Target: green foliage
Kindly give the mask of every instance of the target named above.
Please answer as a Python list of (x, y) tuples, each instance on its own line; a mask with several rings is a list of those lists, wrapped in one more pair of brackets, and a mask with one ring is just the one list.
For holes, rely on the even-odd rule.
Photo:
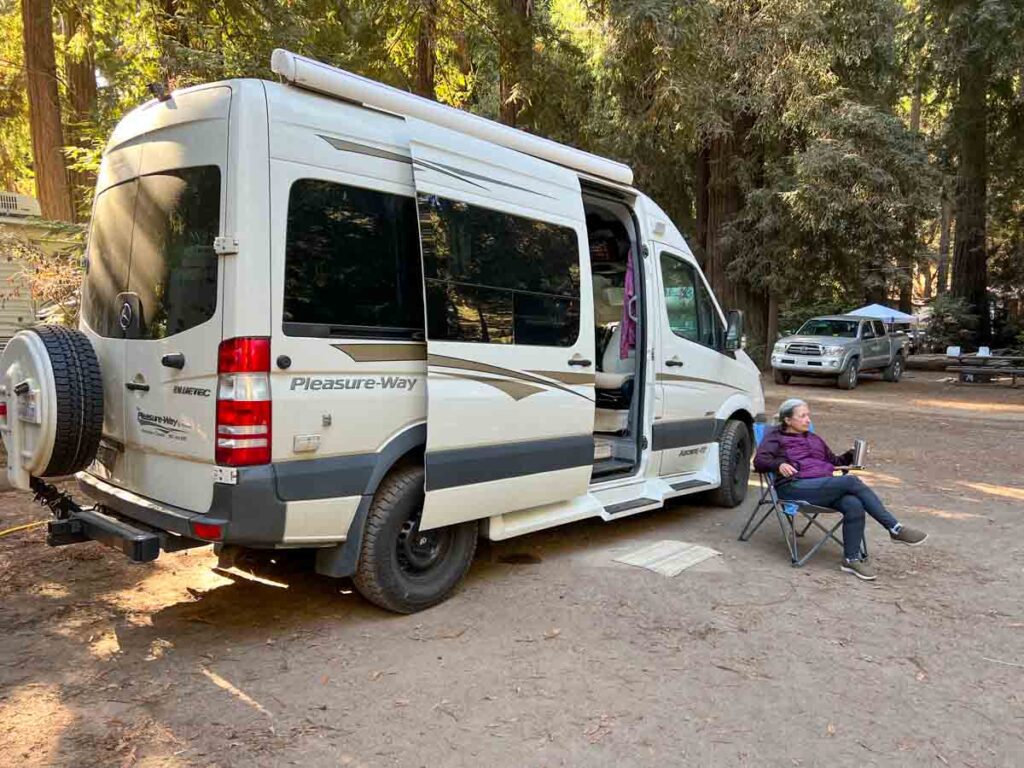
[(928, 337), (934, 348), (943, 350), (950, 345), (963, 345), (970, 342), (978, 322), (978, 317), (970, 312), (965, 300), (947, 295), (936, 297), (931, 306), (931, 313), (926, 326)]
[[(848, 308), (870, 297), (891, 297), (911, 279), (910, 265), (935, 262), (939, 189), (956, 171), (957, 73), (967, 51), (983, 46), (991, 63), (989, 217), (991, 283), (1001, 338), (1012, 339), (1024, 300), (1024, 8), (1014, 0), (793, 0), (783, 3), (751, 3), (740, 0), (537, 0), (527, 21), (514, 16), (510, 0), (398, 0), (287, 0), (61, 0), (56, 14), (74, 5), (89, 18), (92, 33), (67, 39), (60, 18), (54, 28), (59, 71), (67, 51), (91, 50), (101, 80), (92, 114), (66, 151), (73, 171), (96, 172), (106, 139), (121, 116), (149, 99), (148, 83), (165, 82), (173, 88), (231, 77), (269, 77), (271, 50), (283, 46), (408, 90), (416, 84), (419, 35), (430, 7), (436, 14), (430, 48), (436, 60), (434, 90), (439, 100), (495, 119), (500, 114), (499, 70), (511, 78), (521, 128), (631, 163), (639, 186), (653, 196), (695, 243), (698, 198), (697, 153), (716, 139), (733, 141), (738, 205), (720, 233), (732, 281), (780, 299), (783, 329), (799, 316)], [(22, 61), (19, 3), (0, 0), (0, 186), (27, 193), (34, 187)], [(912, 105), (920, 117), (920, 133), (908, 127)], [(61, 98), (68, 100), (67, 83), (61, 80)]]

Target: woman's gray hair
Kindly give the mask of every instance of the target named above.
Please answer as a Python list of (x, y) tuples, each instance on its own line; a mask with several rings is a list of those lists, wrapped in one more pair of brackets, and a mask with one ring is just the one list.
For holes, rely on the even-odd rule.
[(777, 419), (780, 425), (784, 425), (786, 418), (791, 417), (796, 409), (801, 406), (808, 406), (804, 400), (797, 398), (791, 398), (784, 401), (780, 406), (777, 413)]

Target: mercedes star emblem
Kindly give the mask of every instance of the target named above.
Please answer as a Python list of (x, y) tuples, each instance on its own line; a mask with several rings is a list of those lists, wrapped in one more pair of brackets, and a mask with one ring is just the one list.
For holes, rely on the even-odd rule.
[(125, 302), (121, 309), (119, 317), (119, 324), (122, 330), (126, 331), (131, 324), (133, 316), (133, 310), (131, 305), (129, 302)]

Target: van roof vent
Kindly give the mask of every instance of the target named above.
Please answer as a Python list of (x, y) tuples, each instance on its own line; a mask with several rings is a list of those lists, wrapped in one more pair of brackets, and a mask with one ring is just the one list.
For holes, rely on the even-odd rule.
[(633, 172), (629, 166), (531, 134), (377, 82), (352, 73), (282, 49), (275, 49), (271, 61), (271, 69), (291, 85), (432, 123), (595, 176), (626, 185), (633, 184)]

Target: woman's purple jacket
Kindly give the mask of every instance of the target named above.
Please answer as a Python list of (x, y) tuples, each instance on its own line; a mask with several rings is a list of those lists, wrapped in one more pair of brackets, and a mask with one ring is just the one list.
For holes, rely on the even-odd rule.
[[(769, 431), (765, 436), (759, 446), (754, 457), (754, 467), (756, 471), (763, 473), (778, 473), (780, 466), (784, 463), (795, 464), (787, 455), (783, 434), (778, 427)], [(816, 434), (810, 433), (806, 438), (812, 445), (814, 454), (834, 466), (848, 466), (852, 462), (853, 454), (852, 450), (838, 456), (832, 452), (823, 439)]]

